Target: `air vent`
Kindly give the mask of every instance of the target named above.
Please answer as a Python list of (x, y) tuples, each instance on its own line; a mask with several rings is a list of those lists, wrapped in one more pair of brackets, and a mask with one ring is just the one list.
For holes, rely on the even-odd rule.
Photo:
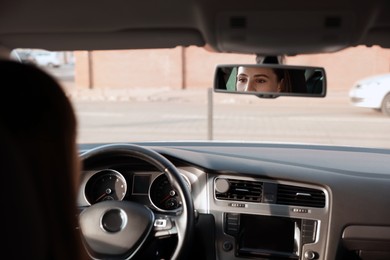
[(263, 184), (261, 182), (241, 180), (230, 179), (226, 179), (218, 178), (215, 183), (215, 195), (217, 199), (224, 200), (229, 200), (251, 202), (261, 202), (262, 196), (262, 188)]
[(325, 207), (325, 193), (321, 190), (314, 189), (294, 186), (286, 185), (278, 185), (277, 194), (277, 199), (276, 204), (290, 205), (301, 206), (321, 208)]

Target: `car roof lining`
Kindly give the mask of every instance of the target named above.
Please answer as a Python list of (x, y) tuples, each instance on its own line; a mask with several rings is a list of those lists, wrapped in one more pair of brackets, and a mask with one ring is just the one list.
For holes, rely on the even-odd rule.
[[(55, 51), (88, 50), (101, 50), (124, 49), (170, 48), (180, 46), (204, 46), (205, 43), (199, 31), (192, 29), (137, 29), (133, 30), (122, 30), (114, 32), (103, 32), (49, 33), (8, 34), (1, 36), (1, 43), (5, 46), (13, 46), (9, 49), (20, 48), (40, 48)], [(112, 44), (114, 39), (115, 45)]]
[(0, 11), (0, 44), (10, 49), (24, 47), (37, 47), (52, 50), (68, 50), (77, 49), (82, 50), (148, 48), (169, 48), (177, 46), (209, 46), (209, 51), (269, 55), (287, 55), (334, 52), (348, 47), (360, 45), (390, 47), (390, 18), (387, 14), (390, 9), (390, 2), (379, 0), (364, 1), (344, 0), (334, 0), (309, 2), (304, 0), (287, 1), (283, 0), (266, 1), (262, 0), (248, 0), (244, 3), (233, 0), (218, 0), (214, 1), (202, 0), (193, 0), (183, 1), (177, 0), (161, 1), (145, 0), (140, 2), (122, 1), (109, 2), (101, 0), (91, 1), (56, 1), (44, 0), (32, 2), (27, 0), (8, 0)]

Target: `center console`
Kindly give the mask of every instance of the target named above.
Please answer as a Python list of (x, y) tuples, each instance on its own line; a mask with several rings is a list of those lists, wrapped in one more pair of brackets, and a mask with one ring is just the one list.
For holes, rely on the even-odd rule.
[[(215, 217), (217, 225), (217, 249), (218, 259), (300, 259), (304, 260), (311, 259), (322, 259), (325, 247), (328, 210), (328, 194), (326, 190), (320, 187), (287, 182), (279, 182), (254, 179), (245, 177), (239, 179), (228, 176), (218, 176), (210, 183), (214, 196), (210, 202), (210, 211)], [(293, 194), (293, 199), (289, 198), (289, 194)]]

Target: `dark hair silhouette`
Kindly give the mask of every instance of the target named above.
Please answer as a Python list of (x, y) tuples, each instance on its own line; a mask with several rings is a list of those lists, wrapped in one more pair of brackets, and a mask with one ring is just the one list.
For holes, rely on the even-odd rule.
[(5, 60), (0, 62), (0, 70), (2, 75), (0, 108), (1, 152), (8, 155), (2, 158), (6, 170), (3, 174), (3, 184), (2, 192), (6, 206), (3, 210), (4, 222), (2, 234), (6, 237), (5, 242), (5, 247), (13, 256), (6, 259), (54, 259), (73, 260), (86, 259), (86, 254), (82, 244), (81, 235), (77, 229), (76, 186), (77, 188), (79, 164), (76, 146), (76, 119), (71, 105), (64, 92), (56, 80), (38, 68), (33, 66)]

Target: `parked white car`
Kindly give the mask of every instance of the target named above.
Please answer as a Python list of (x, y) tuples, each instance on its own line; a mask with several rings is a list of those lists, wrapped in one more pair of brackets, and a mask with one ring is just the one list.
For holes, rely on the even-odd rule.
[(61, 64), (61, 60), (57, 52), (52, 52), (44, 50), (33, 50), (35, 51), (31, 51), (30, 56), (31, 54), (32, 59), (36, 65), (40, 66), (49, 67), (59, 67)]
[(390, 73), (386, 74), (378, 75), (362, 79), (356, 82), (349, 92), (350, 101), (354, 106), (371, 108), (382, 111), (384, 115), (390, 116)]

